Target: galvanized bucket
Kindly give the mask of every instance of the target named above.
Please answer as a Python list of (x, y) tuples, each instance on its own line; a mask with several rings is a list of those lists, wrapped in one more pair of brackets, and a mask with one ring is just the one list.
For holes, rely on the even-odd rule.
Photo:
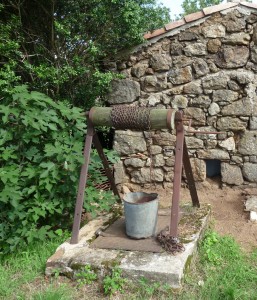
[(157, 220), (158, 216), (158, 193), (150, 193), (152, 194), (141, 192), (132, 192), (125, 195), (124, 199), (125, 226), (126, 224), (126, 234), (130, 237), (137, 239), (146, 238), (154, 235), (156, 231)]

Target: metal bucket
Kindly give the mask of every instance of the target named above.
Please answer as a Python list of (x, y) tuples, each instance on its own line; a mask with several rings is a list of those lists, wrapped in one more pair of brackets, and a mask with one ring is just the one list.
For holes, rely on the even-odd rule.
[(137, 239), (146, 238), (154, 235), (156, 231), (157, 220), (158, 216), (158, 193), (152, 193), (150, 194), (142, 192), (132, 192), (125, 195), (124, 199), (125, 226), (126, 224), (126, 234), (130, 237)]

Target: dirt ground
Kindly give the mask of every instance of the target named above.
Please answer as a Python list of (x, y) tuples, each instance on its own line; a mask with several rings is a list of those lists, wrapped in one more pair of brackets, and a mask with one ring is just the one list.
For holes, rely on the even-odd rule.
[[(207, 179), (205, 182), (196, 184), (200, 203), (206, 203), (211, 205), (212, 215), (211, 222), (215, 230), (222, 235), (229, 235), (235, 238), (235, 239), (245, 251), (251, 251), (253, 247), (257, 247), (257, 223), (254, 223), (249, 220), (249, 212), (244, 211), (244, 204), (247, 195), (257, 195), (257, 188), (255, 187), (244, 186), (238, 187), (220, 187), (221, 185), (218, 178), (214, 179)], [(142, 191), (149, 192), (157, 192), (160, 197), (160, 207), (167, 207), (171, 205), (172, 193), (172, 189), (168, 188), (164, 189), (152, 187), (148, 189), (143, 188)], [(181, 202), (190, 202), (191, 200), (190, 194), (188, 189), (186, 186), (181, 188)]]
[[(249, 220), (249, 212), (244, 211), (244, 205), (247, 195), (257, 195), (257, 188), (241, 187), (223, 187), (221, 190), (219, 181), (208, 180), (204, 183), (198, 185), (198, 193), (200, 202), (211, 204), (214, 229), (222, 235), (232, 235), (244, 250), (250, 251), (253, 247), (257, 247), (257, 223), (254, 223)], [(183, 189), (182, 195), (189, 200), (191, 199), (187, 189)]]

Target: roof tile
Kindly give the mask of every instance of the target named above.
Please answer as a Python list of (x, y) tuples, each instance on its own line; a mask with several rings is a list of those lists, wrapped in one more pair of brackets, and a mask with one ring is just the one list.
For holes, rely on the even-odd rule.
[(198, 11), (198, 12), (193, 13), (185, 16), (184, 18), (187, 23), (203, 18), (205, 16), (203, 12), (202, 11)]
[(165, 28), (160, 28), (162, 29), (158, 29), (152, 32), (149, 32), (143, 36), (145, 37), (143, 38), (147, 39), (154, 38), (152, 37), (158, 36), (165, 33), (166, 32)]
[(200, 19), (217, 12), (241, 5), (247, 7), (257, 9), (257, 4), (255, 4), (247, 2), (235, 2), (237, 3), (232, 2), (228, 2), (228, 3), (221, 4), (204, 8), (202, 9), (204, 10), (200, 11), (190, 14), (186, 16), (182, 19), (168, 24), (163, 28), (152, 31), (154, 32), (149, 32), (144, 35), (145, 40), (146, 39), (150, 39), (161, 35), (178, 27), (182, 26), (186, 24)]
[(179, 27), (187, 23), (184, 21), (186, 20), (182, 19), (174, 22), (168, 23), (170, 24), (165, 25), (165, 29), (168, 31), (173, 29), (177, 27)]
[(204, 8), (203, 7), (203, 11), (205, 15), (209, 15), (214, 13), (217, 12), (233, 7), (238, 6), (239, 3), (235, 3), (230, 2), (226, 3), (217, 5)]
[(257, 4), (246, 2), (240, 2), (241, 5), (248, 7), (257, 9)]

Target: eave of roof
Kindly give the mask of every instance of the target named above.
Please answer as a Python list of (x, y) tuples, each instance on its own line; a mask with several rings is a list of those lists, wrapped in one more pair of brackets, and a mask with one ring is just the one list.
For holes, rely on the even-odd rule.
[(172, 22), (164, 26), (164, 28), (159, 29), (152, 31), (154, 32), (149, 32), (144, 35), (144, 38), (150, 42), (152, 40), (150, 39), (161, 37), (174, 30), (174, 29), (178, 29), (184, 25), (197, 21), (200, 21), (205, 18), (217, 12), (219, 12), (233, 8), (238, 7), (244, 7), (257, 10), (257, 4), (255, 4), (247, 2), (243, 2), (237, 3), (229, 2), (227, 3), (221, 4), (205, 8), (200, 11), (190, 14), (186, 16), (182, 19), (177, 21)]

